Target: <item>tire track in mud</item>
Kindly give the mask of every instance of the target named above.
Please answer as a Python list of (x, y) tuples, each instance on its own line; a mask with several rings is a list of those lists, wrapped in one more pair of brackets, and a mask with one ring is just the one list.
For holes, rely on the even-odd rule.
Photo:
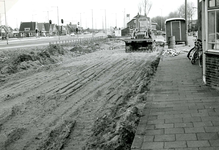
[[(83, 97), (83, 98), (80, 99), (78, 100), (82, 100), (84, 97), (86, 97), (87, 95), (89, 95), (94, 92), (93, 91), (90, 91), (86, 96)], [(58, 120), (59, 121), (59, 119), (57, 118), (57, 115), (55, 115), (56, 116), (56, 120)], [(47, 119), (44, 120), (44, 121), (41, 121), (41, 122), (46, 122)], [(67, 112), (66, 111), (63, 114), (66, 114)], [(73, 106), (75, 106), (75, 104), (72, 104)], [(67, 110), (67, 108), (64, 109)], [(69, 108), (69, 109), (72, 109), (72, 108)], [(112, 69), (113, 67), (111, 67)], [(60, 109), (61, 107), (59, 107)], [(72, 112), (70, 112), (71, 114)], [(115, 68), (114, 69), (115, 69)], [(68, 104), (69, 105), (69, 104)], [(68, 106), (69, 107), (69, 106)], [(76, 108), (77, 108), (77, 107)], [(59, 115), (60, 115), (60, 114)], [(56, 124), (56, 123), (55, 123)], [(33, 144), (32, 145), (33, 145)], [(35, 144), (34, 145), (35, 145)]]
[[(91, 126), (94, 121), (105, 104), (110, 101), (118, 101), (124, 93), (119, 91), (121, 88), (129, 82), (125, 80), (131, 80), (133, 83), (129, 83), (128, 87), (132, 84), (137, 84), (138, 77), (141, 71), (141, 68), (146, 60), (142, 60), (136, 63), (129, 59), (133, 57), (128, 54), (121, 54), (123, 57), (114, 57), (113, 53), (121, 53), (120, 50), (112, 53), (108, 53), (107, 57), (103, 56), (101, 60), (91, 60), (95, 62), (91, 62), (84, 70), (67, 75), (67, 71), (55, 74), (44, 83), (39, 85), (34, 88), (35, 92), (31, 95), (31, 90), (27, 91), (26, 97), (27, 99), (25, 104), (20, 108), (18, 108), (20, 112), (6, 119), (4, 123), (2, 123), (0, 130), (0, 144), (1, 142), (1, 135), (4, 133), (9, 134), (9, 131), (15, 131), (19, 128), (25, 129), (25, 133), (21, 134), (19, 138), (12, 143), (8, 145), (8, 148), (13, 150), (20, 149), (38, 149), (36, 148), (44, 149), (38, 145), (44, 144), (45, 149), (49, 148), (44, 141), (54, 144), (52, 141), (57, 141), (59, 138), (62, 146), (58, 149), (69, 149), (81, 147), (86, 140), (81, 137), (89, 137), (91, 133)], [(54, 132), (63, 132), (62, 137), (54, 137), (52, 136)], [(72, 128), (66, 131), (66, 125), (65, 127), (66, 120)], [(135, 67), (139, 67), (137, 73)], [(71, 67), (65, 69), (68, 69), (72, 72)], [(50, 108), (49, 104), (54, 106)], [(133, 68), (133, 71), (128, 70)], [(32, 78), (28, 79), (32, 81)], [(17, 98), (12, 100), (18, 100)], [(29, 84), (30, 81), (26, 82)], [(27, 119), (20, 119), (25, 118)]]
[[(98, 100), (95, 100), (87, 102), (83, 107), (85, 107), (85, 108), (80, 110), (86, 110), (80, 113), (84, 115), (79, 116), (78, 120), (78, 126), (77, 123), (73, 132), (68, 140), (66, 145), (64, 146), (64, 150), (77, 149), (81, 149), (84, 145), (85, 147), (86, 140), (83, 140), (84, 137), (88, 137), (92, 134), (91, 129), (91, 127), (94, 122), (101, 112), (103, 108), (107, 109), (111, 108), (103, 107), (105, 106), (109, 103), (115, 103), (125, 96), (126, 93), (118, 93), (118, 91), (122, 89), (121, 87), (129, 88), (129, 87), (133, 85), (127, 85), (126, 79), (130, 74), (128, 76), (129, 70), (128, 68), (132, 69), (132, 67), (141, 66), (141, 64), (146, 65), (149, 63), (142, 61), (137, 63), (139, 63), (137, 66), (135, 63), (131, 62), (127, 65), (128, 64), (124, 65), (123, 66), (122, 70), (126, 69), (127, 70), (123, 72), (127, 75), (120, 78), (114, 78), (115, 82), (109, 82), (104, 84), (95, 90), (99, 98), (95, 96), (94, 100), (95, 99), (98, 98)], [(136, 79), (133, 78), (133, 82), (136, 82), (139, 78), (142, 79), (142, 75), (139, 75), (143, 72), (140, 68), (137, 72), (138, 72), (138, 77), (134, 71), (132, 73), (132, 77), (136, 76)], [(107, 88), (111, 86), (115, 87), (113, 88), (115, 89), (109, 92)], [(105, 91), (104, 93), (100, 94), (98, 94), (100, 90)], [(116, 70), (118, 71), (114, 73), (117, 74), (121, 71), (120, 70)], [(103, 103), (98, 107), (100, 108), (95, 108), (101, 103)], [(116, 81), (120, 86), (115, 85)], [(106, 98), (106, 95), (110, 95), (108, 96)], [(82, 139), (80, 138), (83, 137)]]
[[(4, 119), (7, 120), (8, 119), (9, 121), (9, 118)], [(11, 117), (11, 115), (8, 116)], [(91, 68), (92, 68), (92, 67), (91, 66)], [(87, 68), (87, 70), (88, 70), (88, 69)]]

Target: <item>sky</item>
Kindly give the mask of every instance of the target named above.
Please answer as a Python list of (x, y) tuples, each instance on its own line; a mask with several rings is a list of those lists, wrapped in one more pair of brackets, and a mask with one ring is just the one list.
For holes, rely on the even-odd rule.
[[(52, 23), (59, 24), (61, 25), (61, 19), (65, 20), (64, 21), (64, 25), (68, 23), (79, 23), (84, 28), (104, 28), (106, 23), (107, 28), (111, 27), (124, 27), (125, 23), (134, 17), (138, 12), (138, 7), (142, 0), (5, 0), (6, 8), (6, 16), (7, 24), (13, 28), (19, 28), (21, 22), (28, 22), (32, 21), (41, 22), (50, 22), (47, 20), (52, 20)], [(176, 11), (181, 5), (185, 3), (185, 0), (150, 0), (152, 3), (152, 7), (148, 15), (151, 18), (158, 16), (167, 16), (171, 12)], [(5, 24), (4, 4), (4, 0), (0, 0), (0, 24)], [(188, 2), (193, 2), (195, 7), (197, 7), (197, 0), (188, 0)], [(125, 18), (126, 14), (130, 14), (130, 18)], [(196, 18), (196, 14), (194, 18)]]

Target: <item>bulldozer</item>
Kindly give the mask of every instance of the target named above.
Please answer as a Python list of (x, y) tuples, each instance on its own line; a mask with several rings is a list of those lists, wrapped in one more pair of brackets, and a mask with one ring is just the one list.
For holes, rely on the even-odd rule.
[(122, 40), (125, 42), (125, 50), (126, 52), (139, 51), (152, 51), (154, 46), (155, 40), (153, 33), (151, 29), (151, 27), (150, 18), (143, 16), (137, 15), (137, 16), (135, 19), (135, 25), (131, 31), (129, 31), (133, 34), (131, 34), (131, 38)]

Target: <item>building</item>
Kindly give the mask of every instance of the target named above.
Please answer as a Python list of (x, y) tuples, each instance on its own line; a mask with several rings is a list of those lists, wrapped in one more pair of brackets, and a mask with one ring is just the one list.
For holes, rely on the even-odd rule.
[(167, 19), (165, 22), (166, 37), (166, 41), (169, 42), (170, 42), (171, 37), (175, 36), (175, 40), (176, 44), (178, 42), (186, 42), (186, 26), (185, 19), (183, 18), (169, 18), (171, 19)]
[[(140, 28), (140, 24), (137, 24), (136, 19), (138, 18), (139, 19), (143, 18), (141, 19), (145, 19), (145, 16), (137, 14), (136, 16), (127, 23), (127, 29), (128, 27), (130, 31), (128, 32), (131, 33), (132, 33), (135, 28), (137, 28), (137, 25), (139, 29)], [(146, 17), (148, 21), (147, 25), (148, 23), (149, 25), (150, 19), (149, 17)]]
[(37, 23), (36, 29), (38, 30), (39, 36), (46, 36), (45, 23)]
[(38, 22), (21, 22), (19, 30), (20, 35), (19, 33), (20, 38), (21, 37), (28, 37), (35, 36), (36, 35), (37, 23)]
[(13, 29), (11, 27), (3, 25), (1, 25), (0, 28), (0, 35), (2, 39), (5, 39), (7, 35), (8, 38), (13, 37)]
[(207, 85), (218, 89), (219, 87), (219, 33), (219, 1), (217, 0), (197, 0), (198, 6), (198, 17), (200, 25), (198, 29), (198, 36), (202, 41), (202, 46), (203, 50), (202, 54), (203, 60), (202, 58), (203, 68), (203, 82)]
[(46, 36), (47, 36), (51, 35), (49, 34), (51, 25), (49, 24), (51, 23), (44, 23), (45, 28), (45, 32)]

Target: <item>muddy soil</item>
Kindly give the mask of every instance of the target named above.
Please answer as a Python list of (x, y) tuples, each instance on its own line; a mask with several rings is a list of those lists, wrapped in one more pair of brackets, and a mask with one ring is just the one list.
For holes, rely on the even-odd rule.
[[(161, 49), (158, 48), (155, 52), (145, 53), (146, 52), (125, 53), (124, 42), (116, 42), (110, 46), (103, 43), (98, 51), (95, 51), (75, 57), (63, 56), (67, 60), (52, 67), (35, 71), (31, 74), (29, 73), (25, 74), (25, 70), (6, 77), (11, 78), (1, 83), (0, 90), (0, 150), (57, 150), (104, 149), (129, 149), (134, 136), (137, 124), (141, 115), (140, 111), (143, 107), (146, 101), (146, 96), (150, 80), (154, 73), (159, 62), (159, 57)], [(73, 52), (74, 50), (69, 48)]]

